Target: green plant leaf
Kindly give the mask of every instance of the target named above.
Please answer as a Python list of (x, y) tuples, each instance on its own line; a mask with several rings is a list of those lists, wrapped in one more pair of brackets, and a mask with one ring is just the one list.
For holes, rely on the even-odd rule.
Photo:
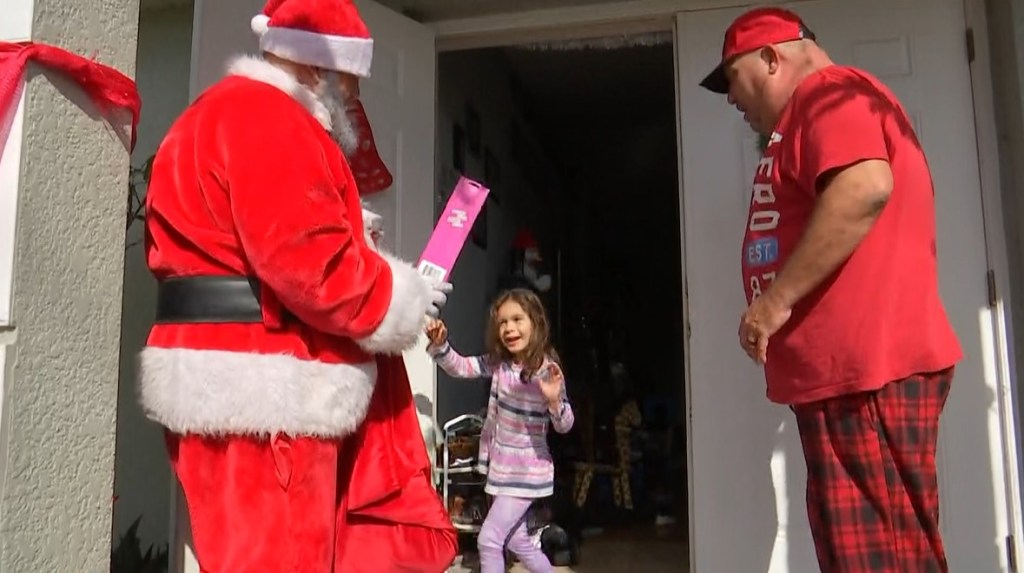
[(110, 573), (167, 573), (169, 557), (169, 549), (166, 545), (162, 547), (155, 547), (151, 544), (143, 554), (140, 539), (137, 532), (142, 518), (140, 515), (132, 524), (121, 537), (116, 548), (111, 551)]

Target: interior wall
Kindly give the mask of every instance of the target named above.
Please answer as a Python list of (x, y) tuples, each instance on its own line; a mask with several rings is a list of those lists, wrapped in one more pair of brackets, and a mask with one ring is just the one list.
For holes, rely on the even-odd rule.
[[(686, 495), (684, 394), (685, 351), (676, 127), (674, 55), (671, 43), (617, 50), (595, 50), (587, 55), (561, 55), (569, 70), (584, 61), (605, 70), (624, 60), (633, 63), (627, 92), (610, 89), (601, 100), (582, 107), (571, 121), (550, 121), (565, 170), (566, 224), (570, 229), (571, 243), (566, 260), (563, 357), (568, 363), (569, 386), (577, 413), (577, 426), (584, 449), (593, 430), (595, 456), (614, 456), (611, 432), (604, 431), (627, 400), (634, 399), (640, 407), (646, 438), (641, 441), (644, 460), (637, 468), (634, 499), (644, 516), (648, 510), (685, 521)], [(577, 93), (601, 92), (609, 87), (580, 86), (566, 82)], [(625, 378), (615, 373), (616, 364), (625, 366)]]
[[(567, 166), (566, 187), (572, 209), (567, 219), (573, 230), (571, 276), (566, 276), (566, 315), (574, 321), (566, 326), (567, 344), (581, 341), (579, 317), (596, 318), (590, 301), (599, 301), (614, 314), (601, 319), (618, 325), (607, 345), (608, 359), (625, 362), (629, 370), (630, 384), (637, 394), (660, 395), (670, 400), (682, 394), (683, 366), (683, 324), (675, 112), (670, 89), (664, 107), (648, 117), (619, 123), (605, 122), (600, 114), (588, 125), (575, 125), (562, 128)], [(670, 66), (663, 72), (670, 83), (674, 76)]]
[[(467, 105), (472, 106), (480, 116), (481, 154), (466, 153), (466, 176), (482, 180), (484, 173), (484, 150), (489, 148), (500, 167), (500, 182), (492, 187), (492, 194), (499, 202), (487, 201), (487, 249), (482, 248), (470, 239), (462, 252), (451, 279), (454, 289), (444, 313), (453, 346), (462, 354), (478, 354), (484, 352), (484, 334), (489, 306), (499, 287), (499, 280), (509, 267), (512, 240), (520, 225), (531, 227), (542, 245), (550, 247), (558, 240), (551, 222), (554, 216), (553, 197), (557, 195), (558, 177), (552, 165), (544, 160), (534, 130), (526, 122), (509, 89), (512, 76), (510, 69), (496, 50), (441, 53), (438, 62), (437, 163), (436, 212), (441, 211), (458, 176), (453, 166), (453, 127), (456, 123), (466, 128)], [(454, 380), (439, 370), (437, 382), (437, 419), (439, 424), (464, 413), (476, 413), (485, 407), (489, 385), (485, 382)], [(524, 164), (524, 156), (535, 158), (527, 168)], [(513, 135), (517, 129), (522, 138)]]
[[(543, 125), (563, 175), (562, 217), (558, 225), (567, 228), (563, 273), (563, 339), (561, 348), (576, 404), (599, 416), (613, 417), (628, 394), (651, 406), (670, 407), (668, 414), (678, 421), (683, 389), (683, 328), (675, 101), (674, 55), (671, 44), (645, 35), (623, 46), (610, 39), (589, 49), (510, 49), (510, 58), (529, 93), (539, 124)], [(611, 363), (624, 363), (629, 378), (608, 388)]]
[[(135, 222), (128, 234), (125, 260), (123, 314), (121, 329), (121, 349), (115, 484), (114, 527), (115, 543), (132, 522), (141, 517), (139, 532), (144, 548), (153, 543), (163, 546), (169, 539), (171, 476), (161, 429), (146, 419), (138, 402), (136, 388), (136, 357), (144, 345), (155, 311), (156, 283), (146, 267), (142, 245), (143, 223)], [(193, 5), (189, 3), (151, 9), (144, 8), (140, 14), (136, 80), (143, 104), (138, 133), (138, 142), (132, 157), (132, 166), (140, 166), (153, 155), (172, 123), (188, 104)]]

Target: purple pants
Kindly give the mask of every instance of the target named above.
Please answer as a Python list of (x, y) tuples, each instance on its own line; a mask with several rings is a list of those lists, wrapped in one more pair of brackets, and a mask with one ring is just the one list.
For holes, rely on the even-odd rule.
[(523, 517), (534, 500), (507, 496), (495, 496), (478, 536), (478, 550), (480, 555), (481, 573), (505, 573), (504, 546), (508, 538), (508, 549), (512, 551), (530, 573), (552, 573), (553, 569), (549, 560), (540, 548), (536, 546), (528, 534)]

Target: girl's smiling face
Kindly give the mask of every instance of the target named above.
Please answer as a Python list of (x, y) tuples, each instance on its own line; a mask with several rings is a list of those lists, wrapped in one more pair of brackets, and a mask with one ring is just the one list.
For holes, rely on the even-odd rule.
[(518, 357), (529, 348), (533, 332), (533, 324), (528, 315), (519, 303), (509, 299), (499, 307), (497, 314), (498, 335), (502, 344), (511, 355)]

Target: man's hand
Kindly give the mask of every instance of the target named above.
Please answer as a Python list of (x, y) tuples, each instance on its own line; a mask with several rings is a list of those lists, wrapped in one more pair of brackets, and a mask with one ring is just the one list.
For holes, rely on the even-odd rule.
[(750, 304), (745, 312), (741, 317), (738, 334), (741, 346), (751, 359), (762, 365), (767, 362), (767, 348), (770, 337), (776, 333), (791, 317), (792, 309), (777, 300), (770, 289)]

